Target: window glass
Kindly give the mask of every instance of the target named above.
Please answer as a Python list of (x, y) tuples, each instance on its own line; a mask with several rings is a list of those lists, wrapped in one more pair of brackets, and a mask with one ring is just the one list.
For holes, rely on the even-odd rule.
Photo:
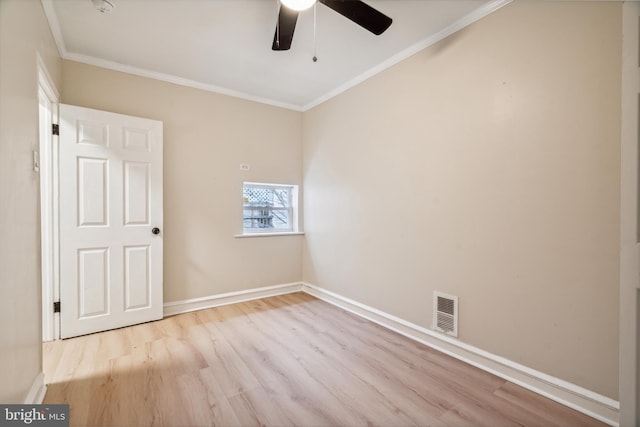
[(295, 222), (294, 214), (297, 209), (295, 205), (297, 201), (296, 186), (245, 182), (243, 186), (243, 227), (244, 233), (279, 232), (296, 231), (294, 226)]

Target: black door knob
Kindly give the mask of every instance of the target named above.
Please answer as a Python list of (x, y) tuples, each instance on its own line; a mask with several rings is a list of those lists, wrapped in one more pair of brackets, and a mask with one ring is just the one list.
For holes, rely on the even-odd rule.
[(160, 233), (160, 229), (156, 227), (155, 227), (153, 228), (152, 229), (152, 233), (156, 235)]

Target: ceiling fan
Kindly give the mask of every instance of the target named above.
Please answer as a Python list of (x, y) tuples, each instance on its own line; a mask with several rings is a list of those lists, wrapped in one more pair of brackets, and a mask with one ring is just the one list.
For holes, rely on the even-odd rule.
[(277, 51), (289, 50), (290, 48), (299, 12), (310, 8), (318, 2), (326, 6), (357, 24), (376, 35), (382, 34), (392, 23), (392, 19), (360, 0), (280, 0), (280, 5), (277, 24), (272, 46), (272, 50)]

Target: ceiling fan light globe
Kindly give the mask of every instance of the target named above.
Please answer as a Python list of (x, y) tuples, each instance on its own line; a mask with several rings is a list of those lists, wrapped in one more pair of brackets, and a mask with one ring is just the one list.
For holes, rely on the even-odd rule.
[(315, 4), (317, 0), (280, 0), (282, 5), (290, 9), (297, 11), (302, 11), (311, 8)]

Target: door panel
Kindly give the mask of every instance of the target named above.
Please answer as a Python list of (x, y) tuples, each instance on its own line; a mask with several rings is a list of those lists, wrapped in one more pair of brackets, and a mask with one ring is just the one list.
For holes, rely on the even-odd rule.
[(77, 124), (78, 144), (101, 146), (108, 147), (109, 138), (108, 137), (108, 125), (103, 122), (90, 122), (82, 120), (79, 120)]
[(108, 202), (107, 198), (108, 190), (107, 186), (108, 178), (108, 159), (87, 158), (79, 157), (77, 169), (78, 183), (78, 226), (106, 226), (108, 215)]
[(146, 246), (129, 246), (124, 248), (125, 262), (125, 290), (126, 294), (125, 303), (125, 310), (130, 310), (144, 308), (148, 308), (151, 302), (150, 297), (151, 292), (149, 272), (150, 266), (150, 247)]
[(60, 104), (60, 266), (61, 334), (63, 338), (105, 330), (162, 318), (162, 233), (155, 235), (150, 231), (155, 227), (162, 229), (162, 123), (157, 121)]
[(124, 223), (126, 226), (137, 225), (149, 225), (149, 210), (150, 190), (149, 186), (150, 174), (150, 167), (149, 163), (143, 162), (124, 162), (124, 179), (123, 177), (125, 195), (124, 200), (125, 204), (124, 209), (125, 219)]
[(125, 128), (124, 131), (124, 148), (128, 150), (140, 151), (144, 151), (149, 152), (151, 148), (150, 142), (151, 138), (151, 134), (147, 131), (143, 129)]
[(78, 278), (79, 314), (80, 319), (84, 318), (107, 315), (109, 312), (109, 272), (110, 268), (109, 255), (109, 248), (103, 247), (104, 248), (78, 249)]

